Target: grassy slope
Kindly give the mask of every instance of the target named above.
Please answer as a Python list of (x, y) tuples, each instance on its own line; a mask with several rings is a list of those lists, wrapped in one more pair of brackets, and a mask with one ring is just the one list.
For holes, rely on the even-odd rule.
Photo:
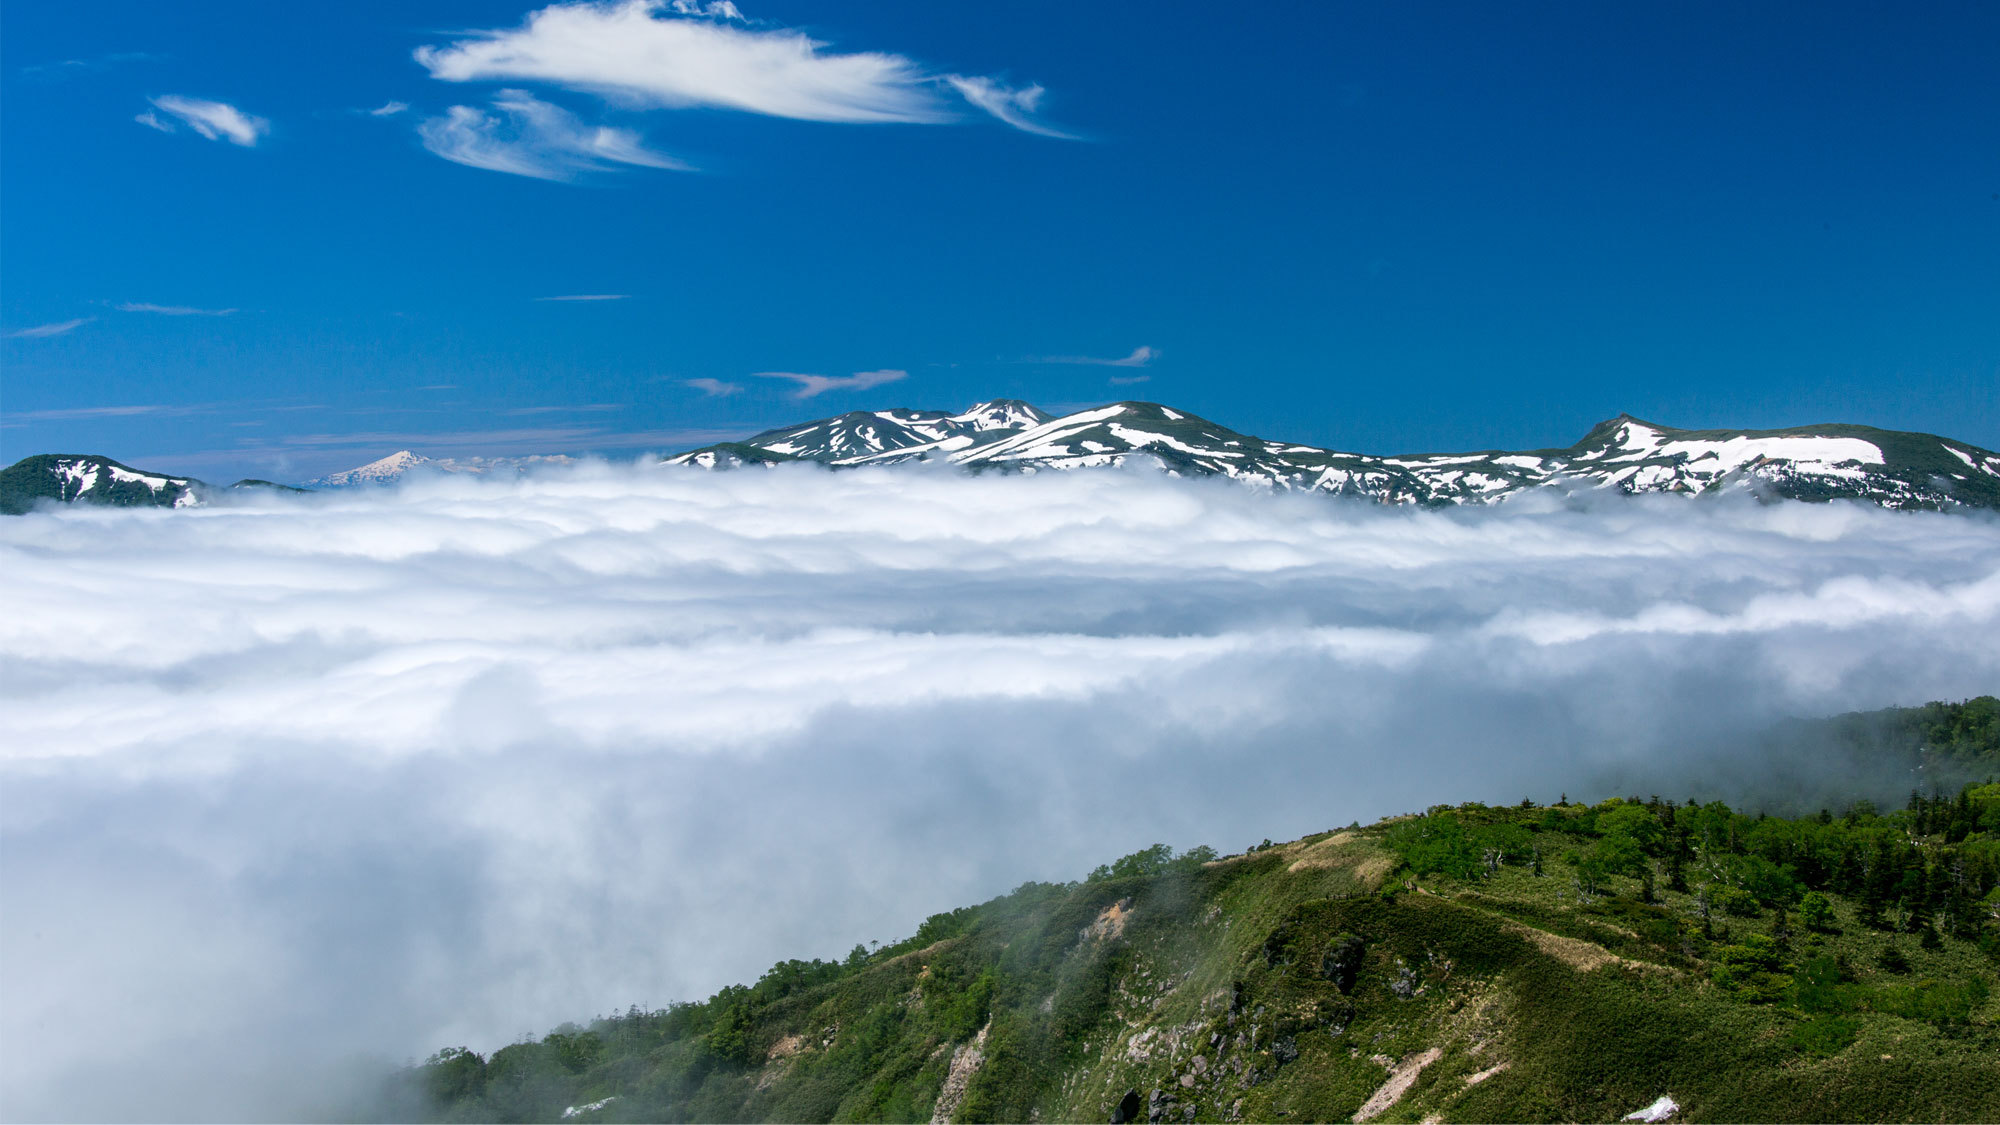
[[(790, 962), (704, 1003), (605, 1018), (480, 1056), (450, 1051), (405, 1074), (391, 1116), (467, 1120), (552, 1120), (571, 1107), (616, 1098), (576, 1120), (930, 1120), (941, 1104), (951, 1120), (1107, 1120), (1128, 1090), (1163, 1120), (1349, 1120), (1401, 1062), (1440, 1052), (1378, 1120), (1613, 1120), (1671, 1093), (1686, 1120), (2000, 1120), (2000, 932), (1989, 900), (1973, 928), (1923, 937), (1892, 907), (1887, 929), (1860, 924), (1858, 898), (1829, 892), (1833, 924), (1816, 931), (1801, 925), (1797, 887), (1700, 918), (1703, 883), (1765, 822), (1707, 807), (1706, 835), (1691, 844), (1688, 893), (1672, 890), (1664, 855), (1648, 857), (1656, 902), (1633, 874), (1603, 875), (1588, 896), (1579, 877), (1606, 807), (1464, 809), (1444, 815), (1476, 831), (1512, 831), (1510, 859), (1492, 870), (1410, 862), (1410, 839), (1439, 815), (1332, 832), (1207, 863), (1142, 857), (1077, 884), (1028, 884), (1007, 897), (931, 919), (910, 941), (836, 962)], [(1972, 869), (1986, 892), (2000, 847), (2000, 792), (1975, 832), (1957, 842), (1929, 834), (1908, 854)], [(1765, 1002), (1751, 1002), (1716, 981), (1716, 969), (1756, 940), (1777, 935), (1783, 963)], [(1912, 838), (1916, 822), (1904, 812), (1833, 823), (1898, 841)], [(1797, 985), (1811, 963), (1845, 969), (1842, 981), (1809, 995)], [(1362, 938), (1350, 981), (1327, 958), (1349, 934)]]

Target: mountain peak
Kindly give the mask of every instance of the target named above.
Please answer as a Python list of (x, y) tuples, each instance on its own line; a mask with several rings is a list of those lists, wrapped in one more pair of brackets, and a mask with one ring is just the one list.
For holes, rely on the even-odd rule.
[(431, 459), (406, 449), (388, 455), (353, 469), (334, 473), (306, 482), (314, 486), (340, 487), (367, 484), (385, 484), (394, 482), (410, 472), (431, 463)]
[(1672, 428), (1650, 422), (1628, 413), (1621, 413), (1616, 416), (1597, 423), (1572, 448), (1579, 449), (1596, 446), (1622, 444), (1632, 427), (1638, 427), (1656, 433), (1673, 432)]
[(23, 514), (40, 501), (135, 507), (186, 507), (201, 504), (204, 485), (195, 479), (141, 471), (101, 455), (73, 454), (47, 454), (28, 457), (0, 472), (0, 514)]
[(430, 459), (406, 449), (391, 454), (361, 467), (362, 470), (374, 469), (385, 470), (403, 469), (424, 463)]
[(412, 474), (453, 474), (457, 475), (522, 474), (542, 467), (572, 464), (576, 458), (562, 454), (535, 455), (515, 457), (493, 457), (433, 458), (405, 449), (356, 468), (323, 476), (304, 483), (310, 486), (333, 487), (394, 483)]
[(949, 417), (948, 422), (969, 427), (975, 431), (1002, 429), (1018, 429), (1043, 423), (1051, 419), (1051, 415), (1022, 400), (1003, 398), (977, 403), (962, 413)]

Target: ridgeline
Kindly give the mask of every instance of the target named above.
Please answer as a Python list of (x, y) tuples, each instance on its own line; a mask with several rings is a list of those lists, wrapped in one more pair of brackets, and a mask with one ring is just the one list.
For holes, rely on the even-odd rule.
[(1256, 847), (1236, 856), (1151, 847), (1066, 884), (1031, 883), (988, 903), (930, 917), (908, 940), (831, 961), (789, 961), (701, 1002), (607, 1016), (482, 1055), (455, 1047), (397, 1075), (380, 1110), (387, 1117), (447, 1121), (1697, 1121), (2000, 1121), (2000, 706), (1985, 698), (1830, 720), (1829, 730), (1905, 731), (1899, 752), (1986, 779), (1950, 792), (1912, 792), (1905, 806), (1886, 812), (1865, 801), (1793, 818), (1744, 813), (1719, 803), (1632, 796), (1588, 804), (1463, 805)]

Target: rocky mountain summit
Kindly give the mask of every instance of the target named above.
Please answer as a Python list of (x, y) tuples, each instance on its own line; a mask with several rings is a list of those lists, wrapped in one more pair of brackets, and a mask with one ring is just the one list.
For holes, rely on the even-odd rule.
[(1680, 430), (1624, 415), (1602, 422), (1575, 444), (1563, 449), (1373, 456), (1254, 437), (1160, 403), (1122, 402), (1056, 417), (1018, 400), (994, 400), (957, 414), (900, 409), (842, 414), (680, 454), (667, 462), (713, 469), (801, 460), (842, 467), (939, 461), (973, 470), (1060, 471), (1149, 461), (1178, 476), (1223, 476), (1270, 488), (1363, 496), (1387, 503), (1433, 505), (1490, 502), (1539, 487), (1692, 494), (1734, 491), (1808, 500), (1861, 499), (1896, 508), (2000, 507), (2000, 454), (1937, 436), (1837, 423), (1776, 430)]

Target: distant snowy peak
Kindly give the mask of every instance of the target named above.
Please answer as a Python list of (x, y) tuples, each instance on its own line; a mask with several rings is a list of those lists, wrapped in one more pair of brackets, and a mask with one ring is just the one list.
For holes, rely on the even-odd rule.
[(409, 473), (432, 463), (431, 459), (407, 450), (402, 450), (353, 469), (334, 473), (304, 482), (307, 486), (322, 487), (345, 487), (368, 484), (384, 484), (394, 482)]
[(539, 455), (509, 458), (432, 458), (404, 449), (356, 468), (327, 475), (304, 482), (309, 487), (336, 488), (394, 484), (411, 476), (429, 473), (444, 474), (521, 474), (541, 466), (572, 464), (576, 459), (565, 455)]
[(148, 507), (187, 507), (201, 503), (201, 483), (190, 478), (176, 477), (133, 469), (108, 458), (95, 455), (40, 455), (25, 459), (0, 472), (0, 512), (17, 515), (30, 509), (38, 501)]
[(1027, 472), (1117, 466), (1139, 458), (1180, 476), (1225, 476), (1270, 488), (1366, 496), (1387, 503), (1437, 505), (1496, 501), (1532, 488), (1695, 494), (1733, 490), (1805, 499), (1860, 498), (1891, 507), (2000, 507), (2000, 455), (1939, 437), (1836, 424), (1775, 431), (1683, 431), (1622, 415), (1598, 425), (1575, 446), (1558, 450), (1371, 456), (1256, 438), (1158, 403), (1122, 402), (1056, 417), (1016, 400), (997, 400), (959, 414), (901, 409), (848, 414), (766, 432), (746, 440), (670, 457), (667, 462), (714, 469), (801, 459), (841, 467), (935, 460), (966, 467)]

